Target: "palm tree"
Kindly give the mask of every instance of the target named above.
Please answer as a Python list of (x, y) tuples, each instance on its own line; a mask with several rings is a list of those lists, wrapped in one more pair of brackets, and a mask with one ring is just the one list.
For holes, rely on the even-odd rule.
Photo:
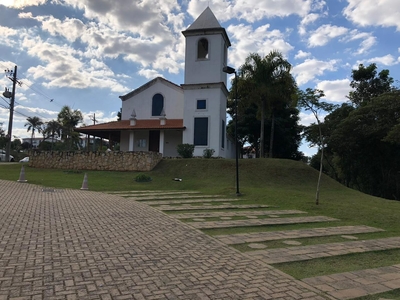
[(62, 126), (59, 122), (55, 120), (50, 120), (52, 121), (47, 122), (45, 132), (46, 130), (47, 137), (51, 137), (52, 141), (51, 149), (52, 148), (53, 150), (54, 138), (55, 136), (59, 137), (61, 136), (61, 132)]
[(64, 141), (67, 142), (69, 150), (71, 148), (74, 137), (75, 139), (74, 133), (74, 129), (83, 119), (82, 113), (78, 110), (73, 110), (68, 106), (63, 106), (59, 114), (58, 115), (57, 120), (62, 126), (62, 133), (61, 135)]
[(24, 126), (27, 127), (27, 132), (30, 132), (31, 130), (31, 148), (33, 145), (33, 139), (35, 134), (35, 130), (36, 130), (40, 133), (42, 130), (43, 121), (38, 117), (34, 116), (35, 117), (29, 117), (26, 119), (27, 121)]
[[(287, 60), (285, 60), (280, 52), (273, 50), (263, 59), (259, 54), (255, 53), (250, 54), (246, 59), (245, 63), (240, 67), (241, 71), (240, 78), (241, 89), (243, 89), (243, 94), (247, 95), (247, 101), (254, 103), (258, 106), (261, 123), (260, 134), (260, 157), (264, 157), (264, 148), (265, 142), (264, 125), (267, 112), (269, 113), (272, 123), (271, 129), (270, 152), (270, 157), (272, 157), (272, 150), (274, 127), (274, 108), (285, 100), (282, 96), (285, 94), (282, 89), (284, 82), (289, 83), (291, 65)], [(294, 85), (294, 80), (290, 83)]]

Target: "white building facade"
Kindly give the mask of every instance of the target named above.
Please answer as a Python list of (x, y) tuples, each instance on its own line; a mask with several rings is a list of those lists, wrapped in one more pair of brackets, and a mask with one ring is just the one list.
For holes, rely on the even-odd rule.
[(208, 6), (189, 28), (181, 33), (185, 36), (186, 45), (185, 52), (185, 68), (184, 83), (180, 86), (160, 77), (156, 78), (131, 92), (120, 97), (122, 101), (122, 108), (121, 121), (101, 124), (79, 128), (79, 132), (103, 137), (115, 141), (120, 140), (120, 151), (156, 151), (162, 153), (164, 157), (177, 157), (177, 145), (184, 143), (195, 145), (194, 156), (202, 156), (205, 149), (214, 149), (214, 157), (233, 158), (235, 150), (231, 140), (227, 138), (226, 131), (227, 74), (222, 71), (227, 64), (228, 49), (231, 44), (224, 28), (223, 29)]

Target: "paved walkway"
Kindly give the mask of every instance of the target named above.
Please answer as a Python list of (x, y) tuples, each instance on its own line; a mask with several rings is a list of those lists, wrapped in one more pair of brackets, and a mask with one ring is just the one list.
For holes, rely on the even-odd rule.
[(392, 237), (390, 238), (386, 238), (338, 243), (331, 243), (308, 246), (299, 246), (295, 247), (266, 250), (260, 250), (247, 252), (250, 256), (261, 259), (270, 264), (306, 260), (315, 258), (328, 257), (356, 253), (394, 249), (400, 249), (400, 237)]
[(238, 211), (234, 211), (226, 212), (221, 211), (213, 212), (188, 213), (174, 214), (169, 215), (179, 219), (204, 218), (219, 217), (239, 217), (243, 216), (244, 217), (249, 216), (253, 217), (254, 216), (277, 215), (286, 214), (303, 214), (307, 213), (302, 211), (296, 210), (242, 210)]
[(337, 227), (330, 227), (318, 228), (295, 230), (276, 231), (268, 232), (259, 232), (239, 234), (224, 235), (214, 236), (225, 244), (238, 244), (247, 243), (262, 242), (276, 240), (291, 239), (337, 235), (343, 235), (354, 234), (367, 233), (380, 232), (385, 230), (367, 226), (339, 226)]
[(57, 190), (44, 192), (38, 186), (0, 180), (0, 300), (25, 300), (122, 299), (262, 299), (325, 299), (305, 283), (295, 280), (261, 261), (256, 261), (220, 242), (185, 224), (146, 205), (117, 196), (80, 190)]
[(190, 222), (189, 224), (194, 227), (200, 229), (226, 228), (234, 227), (255, 226), (271, 225), (290, 224), (308, 223), (321, 222), (326, 222), (337, 221), (338, 219), (322, 216), (312, 216), (308, 217), (296, 217), (288, 218), (266, 219), (255, 219), (223, 221), (194, 222)]
[(400, 289), (400, 264), (391, 266), (371, 269), (335, 274), (304, 279), (303, 281), (321, 290), (338, 299), (350, 299), (368, 295), (381, 293), (395, 289)]

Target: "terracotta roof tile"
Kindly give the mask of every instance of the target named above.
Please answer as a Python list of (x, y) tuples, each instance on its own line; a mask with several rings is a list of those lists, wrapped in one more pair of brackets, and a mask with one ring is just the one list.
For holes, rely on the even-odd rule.
[(141, 130), (164, 129), (186, 129), (183, 125), (183, 119), (166, 119), (166, 125), (160, 125), (160, 119), (141, 119), (143, 120), (138, 119), (135, 126), (130, 126), (130, 120), (115, 121), (106, 123), (81, 127), (74, 129), (78, 132), (86, 133), (90, 131), (111, 131), (122, 130), (120, 131), (127, 130)]

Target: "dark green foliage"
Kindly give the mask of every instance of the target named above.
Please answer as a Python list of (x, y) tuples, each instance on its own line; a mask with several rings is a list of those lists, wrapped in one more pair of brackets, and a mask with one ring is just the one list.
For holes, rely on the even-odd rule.
[(145, 174), (139, 174), (135, 177), (135, 181), (138, 182), (149, 182), (153, 179), (151, 177)]
[(377, 77), (377, 67), (375, 63), (373, 63), (366, 67), (362, 64), (360, 64), (358, 69), (352, 71), (352, 79), (350, 85), (354, 90), (350, 92), (348, 97), (352, 103), (356, 106), (364, 105), (370, 102), (372, 98), (373, 98), (391, 90), (391, 86), (393, 83), (393, 78), (389, 76), (389, 70), (385, 69), (380, 72)]
[(194, 147), (196, 147), (192, 144), (179, 144), (177, 147), (177, 151), (179, 155), (183, 158), (191, 158), (193, 157)]
[(215, 152), (215, 150), (213, 149), (207, 149), (209, 148), (203, 150), (203, 158), (211, 158)]

